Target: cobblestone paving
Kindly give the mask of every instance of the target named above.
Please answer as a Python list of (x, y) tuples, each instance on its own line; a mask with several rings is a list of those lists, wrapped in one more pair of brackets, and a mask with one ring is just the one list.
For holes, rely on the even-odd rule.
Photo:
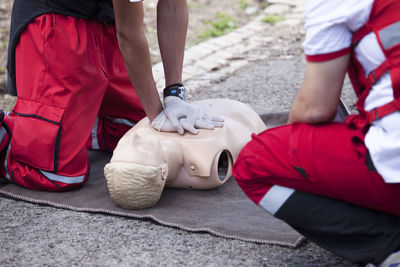
[[(220, 81), (247, 65), (251, 62), (260, 60), (270, 57), (278, 57), (285, 58), (301, 54), (302, 50), (299, 44), (303, 38), (304, 34), (303, 25), (304, 22), (303, 17), (305, 6), (305, 1), (297, 0), (270, 0), (267, 8), (257, 17), (244, 26), (230, 33), (220, 37), (211, 39), (190, 48), (185, 52), (185, 56), (183, 72), (183, 81), (188, 89), (192, 92), (209, 86), (216, 81)], [(165, 85), (162, 62), (153, 66), (153, 72), (157, 88), (161, 91)], [(284, 20), (272, 24), (261, 21), (268, 15), (273, 15), (284, 18)]]

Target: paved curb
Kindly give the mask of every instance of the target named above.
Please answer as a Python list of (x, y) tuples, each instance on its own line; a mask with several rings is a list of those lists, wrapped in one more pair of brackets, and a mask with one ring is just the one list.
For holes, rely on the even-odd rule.
[[(269, 54), (257, 52), (263, 47), (270, 46), (274, 44), (274, 38), (279, 38), (287, 33), (284, 29), (296, 27), (303, 25), (304, 21), (303, 16), (305, 8), (305, 1), (297, 0), (268, 0), (268, 6), (261, 13), (261, 14), (244, 26), (223, 36), (211, 39), (190, 48), (185, 51), (185, 57), (183, 69), (183, 81), (188, 89), (192, 92), (199, 89), (209, 87), (215, 81), (222, 80), (231, 74), (247, 65), (251, 62), (267, 58)], [(161, 92), (165, 85), (164, 74), (162, 63), (160, 62), (153, 65), (153, 74), (159, 92)], [(273, 24), (262, 22), (262, 19), (268, 15), (275, 15), (284, 17), (284, 20)], [(274, 37), (269, 34), (275, 30)]]

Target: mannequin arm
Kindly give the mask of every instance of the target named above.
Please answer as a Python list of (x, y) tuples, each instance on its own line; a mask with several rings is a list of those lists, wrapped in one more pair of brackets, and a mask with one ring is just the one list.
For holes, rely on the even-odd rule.
[(152, 121), (163, 109), (153, 77), (148, 44), (143, 28), (143, 2), (138, 2), (132, 3), (128, 0), (113, 0), (117, 33), (119, 46), (124, 58), (126, 67), (133, 86), (142, 104), (147, 116)]
[(332, 121), (335, 116), (340, 99), (340, 96), (347, 67), (351, 56), (349, 54), (324, 62), (307, 62), (305, 76), (302, 86), (297, 95), (290, 111), (288, 123), (298, 122), (311, 123), (320, 123)]

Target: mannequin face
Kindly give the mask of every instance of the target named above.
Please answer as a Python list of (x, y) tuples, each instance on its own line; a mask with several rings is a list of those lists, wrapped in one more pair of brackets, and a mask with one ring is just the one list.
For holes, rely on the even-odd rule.
[[(125, 195), (132, 195), (135, 190), (143, 191), (143, 184), (133, 188), (127, 184), (134, 183), (134, 179), (125, 174), (127, 181), (123, 182), (115, 179), (115, 173), (124, 173), (124, 168), (132, 177), (136, 167), (141, 170), (148, 168), (160, 175), (160, 179), (166, 181), (157, 185), (164, 184), (168, 187), (198, 189), (211, 189), (222, 185), (231, 177), (231, 168), (240, 150), (250, 139), (252, 133), (259, 133), (267, 128), (259, 117), (251, 108), (244, 104), (233, 100), (221, 99), (194, 102), (200, 105), (210, 114), (224, 118), (224, 127), (211, 130), (200, 129), (197, 135), (186, 133), (182, 136), (175, 133), (158, 132), (152, 128), (147, 118), (143, 119), (122, 137), (114, 151), (111, 161), (104, 169), (109, 187), (115, 188), (117, 183), (121, 183), (121, 188), (113, 192), (130, 187)], [(157, 186), (146, 185), (146, 188), (153, 188)], [(161, 196), (162, 188), (157, 190)], [(148, 181), (154, 183), (153, 178)]]

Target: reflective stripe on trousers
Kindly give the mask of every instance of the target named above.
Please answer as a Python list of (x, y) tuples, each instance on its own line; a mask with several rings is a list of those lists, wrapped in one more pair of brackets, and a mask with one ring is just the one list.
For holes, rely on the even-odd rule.
[(83, 182), (85, 177), (85, 175), (84, 175), (73, 177), (59, 175), (45, 171), (41, 170), (39, 171), (50, 180), (52, 181), (61, 182), (67, 184), (78, 184)]
[(273, 215), (275, 215), (275, 214), (286, 201), (295, 191), (294, 189), (276, 185), (275, 185), (270, 188), (270, 189), (264, 196), (259, 203), (259, 207), (260, 206), (268, 212)]

